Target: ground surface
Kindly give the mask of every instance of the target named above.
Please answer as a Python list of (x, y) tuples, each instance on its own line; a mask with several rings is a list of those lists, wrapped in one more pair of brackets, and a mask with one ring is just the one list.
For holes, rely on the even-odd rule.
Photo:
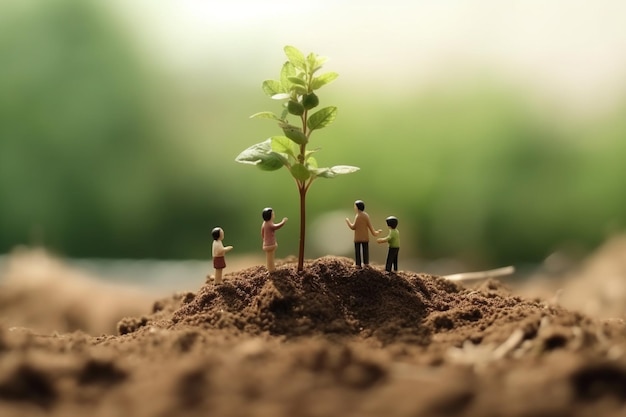
[[(0, 289), (0, 411), (1, 417), (38, 415), (75, 416), (131, 415), (136, 416), (204, 415), (225, 416), (626, 416), (626, 328), (623, 319), (624, 298), (618, 298), (626, 276), (625, 272), (626, 244), (620, 239), (607, 246), (582, 266), (561, 294), (558, 281), (537, 279), (533, 290), (485, 280), (465, 287), (439, 277), (404, 271), (390, 275), (377, 268), (356, 269), (348, 258), (326, 257), (307, 263), (305, 273), (298, 275), (293, 264), (284, 264), (272, 275), (259, 266), (226, 273), (226, 283), (218, 287), (209, 282), (199, 287), (197, 292), (181, 293), (156, 300), (148, 295), (112, 287), (81, 277), (58, 261), (39, 253), (19, 253), (10, 258)], [(576, 306), (575, 295), (582, 291), (585, 301), (601, 301)], [(588, 289), (610, 285), (598, 294)]]

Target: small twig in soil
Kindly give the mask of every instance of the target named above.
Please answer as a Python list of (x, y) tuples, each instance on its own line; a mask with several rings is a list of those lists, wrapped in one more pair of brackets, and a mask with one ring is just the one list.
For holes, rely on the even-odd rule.
[(496, 348), (493, 353), (495, 359), (501, 359), (514, 350), (523, 342), (525, 335), (523, 329), (517, 329), (510, 335), (508, 339)]
[(513, 274), (515, 272), (515, 268), (512, 266), (508, 266), (500, 268), (484, 271), (471, 272), (448, 275), (443, 276), (443, 278), (453, 281), (461, 281), (472, 280), (485, 279), (499, 277)]

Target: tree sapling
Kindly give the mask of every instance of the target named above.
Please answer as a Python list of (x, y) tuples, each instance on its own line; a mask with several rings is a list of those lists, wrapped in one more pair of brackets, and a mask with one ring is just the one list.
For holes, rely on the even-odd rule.
[[(300, 230), (298, 264), (298, 271), (303, 271), (306, 223), (306, 194), (314, 180), (318, 178), (333, 178), (338, 175), (351, 173), (360, 169), (353, 166), (340, 165), (320, 168), (313, 154), (320, 149), (307, 150), (313, 132), (329, 125), (336, 119), (337, 107), (329, 106), (313, 111), (320, 103), (315, 91), (339, 77), (336, 72), (317, 74), (327, 59), (312, 53), (305, 57), (301, 51), (292, 46), (285, 46), (284, 51), (288, 59), (283, 65), (280, 74), (280, 80), (265, 80), (262, 85), (263, 91), (273, 99), (284, 100), (282, 113), (279, 117), (274, 112), (267, 111), (256, 113), (250, 117), (276, 121), (283, 134), (271, 137), (246, 149), (236, 157), (237, 162), (255, 165), (263, 170), (271, 171), (286, 167), (295, 181), (298, 189), (300, 202)], [(294, 116), (297, 120), (295, 124), (290, 123), (287, 116)]]

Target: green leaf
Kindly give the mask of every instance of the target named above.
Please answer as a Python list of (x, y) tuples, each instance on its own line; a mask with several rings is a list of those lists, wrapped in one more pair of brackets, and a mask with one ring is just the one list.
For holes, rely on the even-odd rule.
[(344, 165), (338, 165), (330, 168), (331, 171), (336, 175), (343, 175), (353, 173), (359, 171), (360, 169), (359, 167)]
[(286, 92), (291, 89), (292, 83), (289, 79), (296, 75), (296, 69), (291, 62), (287, 61), (283, 65), (281, 69), (280, 77), (280, 81), (282, 88), (281, 92)]
[(338, 78), (339, 74), (335, 72), (328, 72), (323, 74), (318, 77), (313, 78), (311, 85), (312, 90), (316, 90)]
[(295, 158), (296, 157), (297, 150), (294, 149), (294, 143), (290, 139), (285, 136), (275, 136), (271, 138), (271, 150), (275, 152), (280, 153), (286, 154)]
[(306, 65), (304, 56), (302, 52), (296, 48), (288, 45), (284, 47), (284, 51), (287, 57), (292, 64), (297, 68), (304, 70), (306, 70)]
[(291, 168), (291, 173), (294, 178), (298, 180), (304, 181), (310, 178), (311, 174), (307, 168), (302, 164), (300, 163), (296, 163), (298, 164), (294, 164)]
[(304, 80), (299, 77), (295, 76), (292, 76), (288, 77), (288, 79), (292, 84), (296, 84), (301, 86), (306, 87), (306, 83), (305, 80)]
[(287, 137), (296, 143), (300, 145), (307, 143), (308, 139), (301, 129), (295, 126), (286, 123), (282, 123), (280, 126), (282, 129), (286, 137)]
[(277, 170), (287, 163), (287, 161), (285, 157), (279, 153), (272, 151), (271, 144), (271, 139), (268, 139), (263, 142), (258, 143), (246, 149), (237, 156), (235, 160), (240, 163), (255, 165), (256, 166), (263, 170), (270, 171)]
[(289, 113), (297, 116), (301, 116), (304, 112), (305, 111), (304, 106), (300, 103), (294, 100), (290, 100), (287, 104), (287, 109)]
[(262, 84), (262, 88), (266, 95), (270, 96), (271, 97), (277, 94), (284, 92), (282, 89), (281, 84), (279, 81), (275, 80), (265, 80)]
[(312, 53), (307, 56), (307, 65), (309, 69), (309, 73), (312, 74), (319, 70), (328, 59), (327, 57), (319, 56), (315, 54)]
[(269, 119), (280, 121), (282, 120), (272, 112), (266, 111), (262, 112), (259, 112), (254, 114), (250, 116), (250, 118)]
[(310, 130), (320, 129), (331, 124), (335, 120), (337, 112), (337, 108), (334, 106), (329, 106), (319, 110), (309, 117), (307, 121), (307, 125)]
[(309, 110), (318, 106), (319, 104), (319, 99), (317, 95), (315, 93), (311, 92), (312, 93), (303, 95), (302, 99), (302, 103), (305, 109)]
[(299, 85), (292, 85), (291, 90), (297, 92), (295, 93), (299, 95), (303, 95), (307, 94), (308, 90), (304, 87)]
[(314, 177), (327, 178), (332, 178), (332, 177), (327, 175), (327, 173), (331, 170), (328, 168), (311, 168), (311, 173)]
[(309, 156), (321, 150), (321, 148), (314, 148), (316, 149), (307, 150), (305, 153), (305, 158), (309, 158)]
[(313, 72), (313, 68), (315, 68), (316, 60), (316, 55), (313, 53), (309, 53), (306, 58), (306, 64), (309, 71), (309, 72)]
[(318, 164), (316, 159), (314, 157), (310, 156), (306, 158), (306, 166), (310, 169), (316, 169), (318, 168)]
[(279, 100), (290, 99), (291, 97), (292, 96), (288, 93), (279, 93), (271, 96), (271, 98), (275, 100)]
[(313, 174), (318, 177), (325, 178), (334, 178), (338, 175), (342, 175), (346, 174), (353, 173), (359, 170), (360, 168), (352, 166), (342, 165), (337, 165), (339, 166), (334, 166), (330, 168), (319, 168), (312, 170)]

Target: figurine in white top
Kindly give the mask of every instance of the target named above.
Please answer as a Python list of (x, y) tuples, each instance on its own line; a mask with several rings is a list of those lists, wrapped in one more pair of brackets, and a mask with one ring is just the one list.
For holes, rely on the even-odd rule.
[(224, 238), (224, 231), (220, 227), (216, 227), (212, 230), (212, 234), (213, 240), (212, 249), (213, 265), (215, 270), (214, 281), (215, 284), (222, 284), (222, 274), (223, 270), (226, 266), (225, 259), (225, 254), (233, 249), (233, 246), (224, 246), (222, 242)]

